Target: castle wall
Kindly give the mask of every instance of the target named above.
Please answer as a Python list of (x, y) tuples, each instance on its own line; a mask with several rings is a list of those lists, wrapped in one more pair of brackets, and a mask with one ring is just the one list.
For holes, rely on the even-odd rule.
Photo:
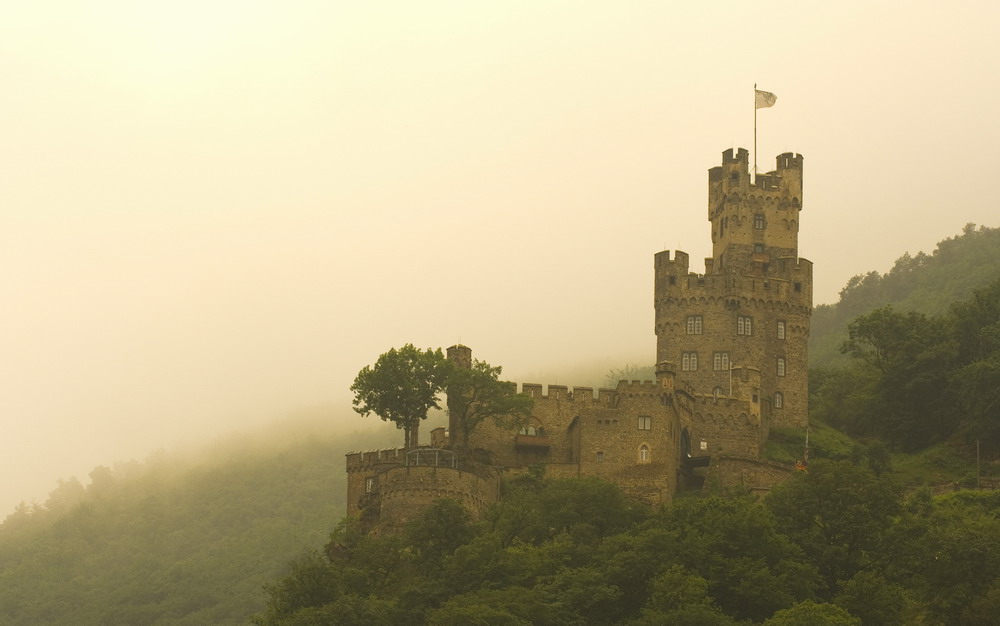
[(524, 384), (520, 392), (532, 396), (535, 401), (529, 424), (544, 435), (536, 436), (537, 442), (513, 429), (504, 429), (491, 422), (483, 422), (470, 436), (470, 447), (488, 451), (490, 464), (509, 469), (521, 468), (543, 464), (549, 477), (598, 476), (615, 484), (631, 495), (653, 504), (669, 501), (677, 483), (676, 471), (679, 457), (679, 421), (668, 391), (651, 381), (621, 381), (616, 390), (600, 390), (596, 398), (590, 388), (569, 388), (559, 385), (549, 385), (545, 394), (540, 384)]
[(346, 455), (347, 477), (347, 515), (354, 516), (358, 515), (363, 505), (372, 500), (371, 494), (376, 493), (378, 485), (378, 476), (384, 471), (404, 464), (405, 450), (400, 447), (380, 450), (363, 452), (353, 452)]
[(739, 487), (761, 495), (766, 494), (773, 486), (781, 484), (790, 479), (794, 472), (792, 468), (786, 465), (759, 459), (750, 459), (720, 455), (713, 458), (706, 477), (706, 485), (718, 488), (726, 488)]
[(488, 506), (499, 500), (500, 479), (497, 473), (485, 477), (474, 473), (453, 468), (436, 466), (402, 466), (389, 469), (379, 476), (379, 492), (380, 500), (379, 523), (380, 532), (390, 532), (400, 528), (437, 500), (447, 498), (459, 500), (477, 520)]

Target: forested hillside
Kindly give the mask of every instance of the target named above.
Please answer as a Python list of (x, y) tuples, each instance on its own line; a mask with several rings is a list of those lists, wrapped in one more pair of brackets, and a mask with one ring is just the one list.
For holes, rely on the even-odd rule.
[(841, 344), (847, 339), (847, 325), (855, 318), (887, 304), (900, 312), (914, 311), (928, 315), (938, 315), (946, 312), (952, 304), (967, 299), (975, 289), (981, 288), (1000, 278), (1000, 229), (968, 224), (960, 235), (941, 241), (931, 255), (921, 252), (913, 256), (905, 254), (897, 260), (889, 272), (882, 274), (876, 271), (853, 277), (841, 291), (837, 304), (816, 306), (811, 319), (809, 355), (811, 369), (845, 363), (847, 359), (840, 351)]
[(594, 479), (547, 481), (528, 477), (508, 484), (504, 500), (490, 509), (484, 520), (473, 524), (459, 503), (443, 499), (410, 524), (401, 536), (375, 538), (361, 534), (349, 519), (340, 525), (325, 548), (297, 561), (291, 573), (270, 586), (267, 607), (256, 619), (259, 625), (331, 624), (467, 626), (472, 625), (549, 625), (674, 624), (720, 626), (750, 625), (783, 626), (941, 624), (992, 625), (1000, 611), (1000, 503), (997, 492), (959, 492), (934, 498), (926, 488), (907, 497), (885, 469), (843, 461), (819, 461), (762, 500), (741, 493), (683, 498), (658, 512), (629, 501), (613, 486)]
[(22, 505), (0, 525), (0, 623), (7, 625), (68, 624), (245, 624), (249, 616), (263, 607), (262, 585), (287, 571), (288, 562), (312, 546), (322, 544), (344, 512), (345, 475), (344, 454), (351, 450), (373, 448), (398, 437), (392, 429), (345, 435), (334, 430), (332, 415), (324, 414), (312, 419), (283, 421), (262, 432), (234, 436), (196, 454), (164, 453), (146, 462), (94, 468), (86, 486), (76, 479), (61, 482), (44, 505)]

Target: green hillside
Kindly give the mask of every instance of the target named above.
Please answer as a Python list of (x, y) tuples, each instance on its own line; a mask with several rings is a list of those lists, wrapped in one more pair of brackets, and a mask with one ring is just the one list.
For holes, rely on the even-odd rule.
[(704, 625), (708, 626), (891, 625), (914, 624), (968, 626), (994, 624), (1000, 601), (1000, 499), (995, 492), (961, 491), (934, 498), (928, 489), (907, 496), (890, 474), (862, 463), (819, 460), (762, 499), (744, 493), (680, 498), (657, 512), (627, 499), (618, 489), (595, 478), (551, 481), (528, 477), (507, 483), (504, 500), (490, 508), (482, 522), (474, 523), (458, 501), (440, 500), (407, 526), (400, 536), (366, 537), (349, 519), (340, 525), (323, 552), (317, 551), (298, 560), (290, 573), (269, 586), (267, 607), (254, 620), (262, 626), (341, 624), (462, 626), (475, 625)]
[(95, 468), (86, 487), (75, 479), (62, 482), (44, 505), (21, 506), (0, 525), (0, 624), (242, 624), (263, 606), (262, 585), (287, 571), (288, 563), (310, 547), (322, 544), (344, 512), (345, 477), (344, 454), (350, 450), (376, 447), (396, 438), (395, 432), (382, 428), (368, 433), (341, 434), (331, 427), (335, 420), (329, 414), (281, 422), (256, 434), (234, 436), (194, 455), (164, 454), (149, 462)]
[(841, 291), (837, 304), (815, 306), (811, 321), (809, 351), (810, 368), (818, 368), (847, 363), (848, 359), (840, 353), (840, 347), (847, 338), (847, 327), (850, 321), (879, 307), (891, 304), (895, 310), (902, 312), (916, 311), (928, 315), (945, 313), (953, 303), (967, 299), (975, 289), (981, 288), (1000, 278), (1000, 229), (968, 224), (960, 235), (941, 241), (931, 255), (921, 252), (914, 256), (905, 254), (896, 261), (892, 269), (883, 275), (875, 271), (853, 277)]

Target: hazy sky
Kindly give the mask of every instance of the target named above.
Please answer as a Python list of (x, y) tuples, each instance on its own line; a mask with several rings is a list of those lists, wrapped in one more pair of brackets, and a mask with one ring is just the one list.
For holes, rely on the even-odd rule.
[(357, 370), (394, 345), (447, 346), (460, 341), (519, 381), (573, 384), (573, 368), (653, 360), (652, 255), (662, 249), (685, 249), (698, 272), (710, 251), (706, 173), (729, 147), (753, 147), (753, 83), (778, 95), (777, 105), (759, 113), (760, 168), (773, 169), (775, 155), (792, 150), (806, 157), (800, 254), (815, 263), (816, 304), (832, 302), (852, 274), (886, 269), (904, 252), (928, 251), (969, 222), (1000, 226), (1000, 203), (992, 189), (1000, 140), (1000, 10), (996, 2), (394, 2), (112, 1), (5, 2), (0, 7), (0, 496), (0, 518), (20, 500), (43, 500), (58, 478), (85, 477), (91, 468), (260, 422), (304, 405), (349, 406), (347, 388)]

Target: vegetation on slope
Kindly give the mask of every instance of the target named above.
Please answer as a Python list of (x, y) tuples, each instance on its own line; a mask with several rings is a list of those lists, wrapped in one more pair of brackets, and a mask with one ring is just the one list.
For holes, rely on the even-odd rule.
[(377, 538), (361, 534), (352, 519), (342, 521), (324, 550), (297, 560), (291, 573), (269, 586), (267, 606), (255, 619), (258, 625), (423, 623), (439, 626), (489, 624), (706, 624), (991, 624), (1000, 606), (1000, 500), (995, 493), (961, 492), (937, 498), (922, 490), (904, 499), (892, 476), (844, 461), (818, 461), (762, 501), (745, 495), (682, 498), (657, 512), (627, 500), (615, 487), (595, 479), (548, 481), (526, 478), (509, 485), (505, 499), (491, 508), (481, 522), (473, 523), (459, 503), (443, 499), (410, 524), (401, 536)]
[(268, 432), (234, 437), (190, 458), (165, 454), (149, 462), (95, 468), (86, 487), (75, 479), (62, 482), (44, 505), (22, 505), (0, 525), (0, 624), (242, 624), (263, 606), (261, 585), (286, 571), (288, 561), (302, 554), (306, 546), (319, 544), (344, 512), (344, 454), (352, 449), (368, 447), (386, 439), (386, 433), (344, 436), (334, 432), (329, 414), (320, 422), (278, 423)]
[(941, 241), (931, 255), (921, 252), (914, 256), (905, 254), (897, 260), (889, 272), (882, 274), (875, 271), (853, 277), (841, 291), (837, 304), (816, 306), (811, 319), (810, 338), (810, 367), (819, 368), (845, 364), (848, 360), (840, 353), (840, 347), (847, 338), (847, 327), (852, 320), (877, 308), (892, 304), (895, 310), (904, 313), (914, 311), (929, 315), (944, 314), (953, 303), (968, 299), (973, 291), (1000, 279), (1000, 229), (968, 224), (960, 235)]

